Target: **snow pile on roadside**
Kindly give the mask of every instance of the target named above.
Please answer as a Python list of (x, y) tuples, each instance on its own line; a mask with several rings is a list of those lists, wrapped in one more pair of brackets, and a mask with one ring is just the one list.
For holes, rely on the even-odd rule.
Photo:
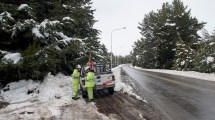
[(71, 82), (72, 78), (70, 76), (66, 76), (61, 74), (55, 76), (48, 74), (42, 83), (30, 80), (26, 81), (27, 80), (22, 80), (18, 82), (12, 82), (6, 87), (1, 90), (0, 95), (3, 99), (0, 102), (7, 102), (10, 104), (4, 108), (0, 108), (0, 119), (8, 119), (12, 120), (21, 119), (66, 119), (64, 120), (71, 119), (104, 119), (108, 120), (109, 118), (102, 114), (97, 111), (97, 107), (92, 103), (86, 104), (85, 99), (80, 99), (75, 101), (71, 99), (72, 87)]
[(28, 92), (34, 91), (38, 87), (40, 83), (38, 82), (36, 82), (32, 80), (27, 80), (29, 81), (23, 80), (18, 81), (20, 82), (13, 82), (9, 84), (5, 87), (5, 89), (9, 89), (9, 91), (4, 92), (4, 89), (1, 90), (1, 95), (4, 99), (5, 100), (8, 102), (12, 103), (20, 101), (22, 101), (32, 98), (33, 94), (29, 95), (28, 96)]
[[(170, 74), (182, 76), (194, 78), (200, 79), (202, 80), (215, 81), (215, 74), (213, 73), (201, 73), (193, 71), (180, 71), (172, 70), (156, 69), (145, 69), (138, 67), (135, 66), (134, 68), (147, 71), (157, 72)], [(130, 66), (132, 67), (131, 64)]]
[(134, 96), (138, 99), (144, 101), (145, 102), (147, 101), (143, 99), (139, 96), (133, 92), (133, 88), (130, 86), (122, 82), (121, 77), (121, 65), (118, 66), (112, 69), (113, 73), (115, 77), (115, 89), (113, 90), (118, 91), (120, 91), (124, 93), (127, 93), (129, 95)]

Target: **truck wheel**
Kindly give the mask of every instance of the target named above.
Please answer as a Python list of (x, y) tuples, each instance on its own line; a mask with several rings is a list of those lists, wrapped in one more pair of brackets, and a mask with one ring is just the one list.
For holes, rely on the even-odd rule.
[(82, 96), (82, 98), (87, 98), (88, 96), (86, 90), (85, 92), (81, 86)]
[(108, 91), (110, 95), (113, 95), (114, 93), (114, 87), (110, 87), (112, 88), (108, 88)]

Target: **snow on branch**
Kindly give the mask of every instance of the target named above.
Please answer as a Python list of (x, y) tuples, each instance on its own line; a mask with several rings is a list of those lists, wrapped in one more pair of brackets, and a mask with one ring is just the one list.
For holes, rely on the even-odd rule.
[(34, 27), (33, 29), (32, 27), (32, 33), (38, 37), (39, 38), (44, 38), (44, 37), (40, 32), (38, 28)]
[(19, 53), (9, 53), (7, 54), (1, 59), (5, 62), (3, 63), (7, 63), (7, 61), (12, 61), (13, 63), (14, 65), (15, 63), (16, 65), (17, 61), (18, 63), (21, 58), (21, 54)]
[(0, 20), (1, 22), (4, 18), (5, 20), (5, 17), (11, 19), (9, 20), (14, 20), (14, 18), (10, 16), (12, 15), (8, 12), (6, 11), (0, 14)]
[(29, 9), (33, 9), (26, 4), (21, 4), (18, 9), (20, 11), (24, 10), (27, 11)]

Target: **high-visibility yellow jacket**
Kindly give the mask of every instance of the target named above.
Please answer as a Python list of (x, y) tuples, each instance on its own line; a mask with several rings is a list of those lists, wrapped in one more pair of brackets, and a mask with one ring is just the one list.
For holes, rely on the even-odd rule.
[(72, 84), (75, 85), (79, 84), (80, 82), (80, 74), (77, 69), (74, 69), (72, 76)]
[(86, 82), (85, 80), (85, 87), (94, 87), (95, 85), (95, 74), (92, 72), (88, 72), (85, 78)]

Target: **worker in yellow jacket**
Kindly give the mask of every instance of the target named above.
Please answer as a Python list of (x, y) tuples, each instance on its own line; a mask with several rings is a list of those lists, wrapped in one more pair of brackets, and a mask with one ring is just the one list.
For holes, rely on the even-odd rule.
[(80, 82), (80, 75), (81, 67), (82, 66), (78, 65), (77, 64), (76, 69), (73, 70), (72, 78), (73, 90), (72, 95), (72, 99), (76, 100), (80, 98), (80, 97), (77, 96), (78, 91)]
[(94, 97), (93, 96), (93, 89), (95, 85), (95, 77), (94, 70), (88, 67), (85, 68), (85, 69), (87, 72), (85, 79), (85, 86), (87, 90), (88, 96), (88, 101), (91, 102), (92, 102)]

